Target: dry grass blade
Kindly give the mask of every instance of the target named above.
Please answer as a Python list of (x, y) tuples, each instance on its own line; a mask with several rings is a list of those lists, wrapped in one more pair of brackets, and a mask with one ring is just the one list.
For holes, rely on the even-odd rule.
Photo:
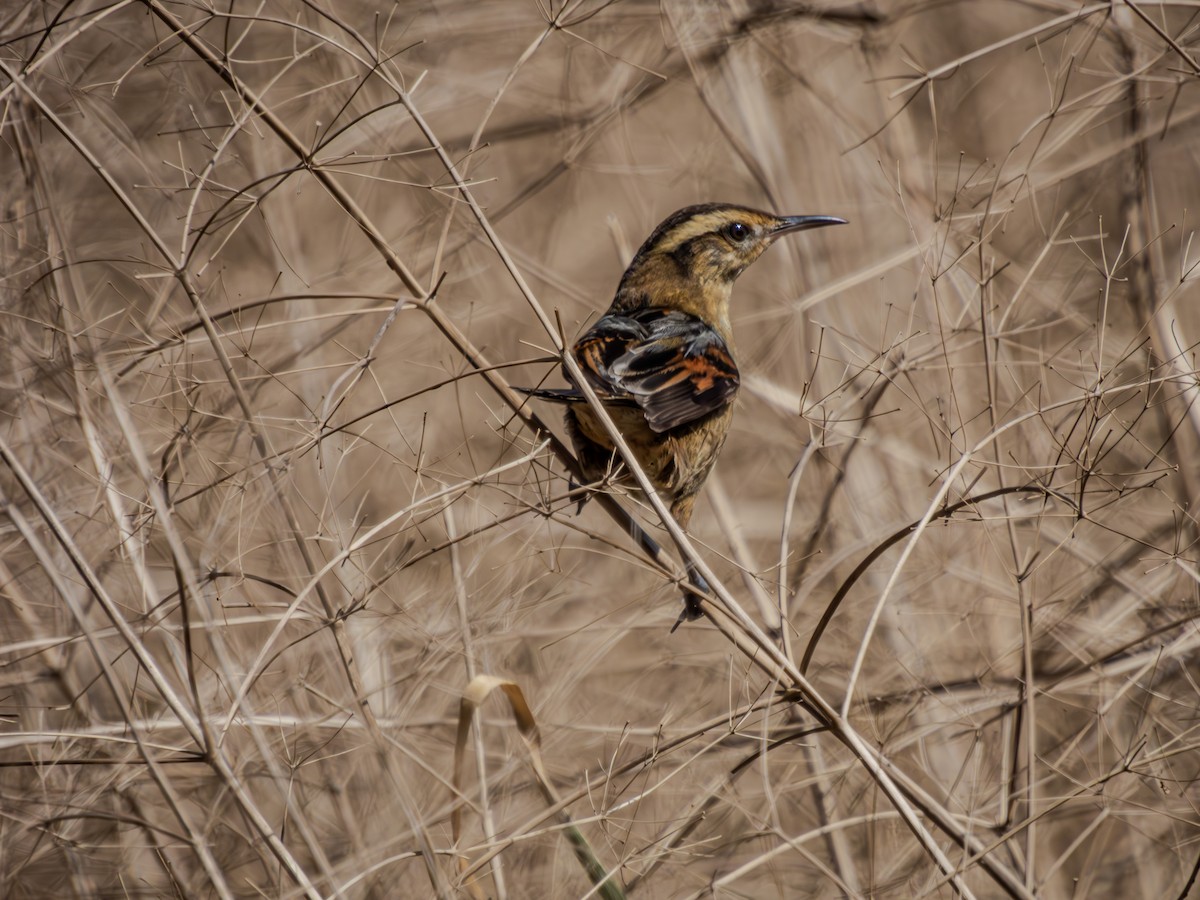
[[(463, 763), (472, 725), (478, 723), (478, 709), (497, 688), (507, 701), (519, 734), (525, 746), (538, 788), (549, 805), (556, 806), (562, 802), (546, 771), (542, 759), (541, 739), (536, 721), (519, 685), (512, 681), (494, 676), (482, 674), (473, 678), (464, 689), (460, 704), (454, 752), (453, 784), (456, 794), (463, 794)], [(577, 857), (596, 889), (597, 894), (607, 900), (620, 900), (626, 895), (597, 858), (586, 838), (565, 812), (559, 812), (565, 832)], [(462, 835), (462, 805), (456, 804), (452, 813), (451, 822), (454, 843), (458, 844)], [(474, 896), (485, 896), (476, 882), (466, 881), (467, 886)], [(460, 864), (465, 874), (469, 866), (468, 860), (462, 859)]]

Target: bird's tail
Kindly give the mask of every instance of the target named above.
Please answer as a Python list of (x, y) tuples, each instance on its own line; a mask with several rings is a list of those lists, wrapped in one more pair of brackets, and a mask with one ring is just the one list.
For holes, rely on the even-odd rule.
[[(564, 404), (575, 404), (586, 403), (586, 399), (577, 388), (532, 388), (517, 386), (513, 386), (512, 390), (535, 399)], [(606, 406), (617, 407), (634, 407), (638, 406), (636, 399), (629, 395), (616, 396), (597, 390), (598, 397)]]
[(532, 398), (561, 403), (576, 403), (584, 401), (584, 396), (575, 388), (530, 388), (518, 386), (513, 386), (513, 390)]

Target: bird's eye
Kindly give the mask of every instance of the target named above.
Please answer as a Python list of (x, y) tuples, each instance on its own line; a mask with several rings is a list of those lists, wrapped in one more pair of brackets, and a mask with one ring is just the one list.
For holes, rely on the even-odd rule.
[(745, 224), (741, 222), (733, 222), (727, 227), (726, 231), (730, 239), (739, 243), (747, 239), (750, 235), (750, 228)]

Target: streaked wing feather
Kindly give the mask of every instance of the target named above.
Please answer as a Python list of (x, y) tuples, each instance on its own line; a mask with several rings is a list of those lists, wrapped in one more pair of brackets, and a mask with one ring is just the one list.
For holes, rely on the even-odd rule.
[(650, 428), (660, 434), (710, 414), (729, 403), (739, 387), (739, 373), (727, 345), (712, 328), (697, 318), (680, 311), (650, 308), (629, 313), (605, 315), (576, 345), (576, 355), (592, 385), (612, 397), (631, 397), (643, 408)]
[(601, 318), (574, 346), (576, 358), (594, 390), (603, 395), (619, 395), (623, 393), (609, 374), (613, 364), (625, 354), (630, 346), (634, 346), (647, 338), (647, 330), (634, 320), (624, 316), (610, 314)]

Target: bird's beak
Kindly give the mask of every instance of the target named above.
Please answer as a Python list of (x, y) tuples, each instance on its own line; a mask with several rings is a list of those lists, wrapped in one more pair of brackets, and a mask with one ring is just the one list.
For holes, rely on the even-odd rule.
[(770, 230), (771, 238), (787, 233), (832, 225), (847, 224), (847, 221), (839, 217), (819, 215), (806, 215), (804, 216), (794, 216), (780, 217), (777, 224)]

